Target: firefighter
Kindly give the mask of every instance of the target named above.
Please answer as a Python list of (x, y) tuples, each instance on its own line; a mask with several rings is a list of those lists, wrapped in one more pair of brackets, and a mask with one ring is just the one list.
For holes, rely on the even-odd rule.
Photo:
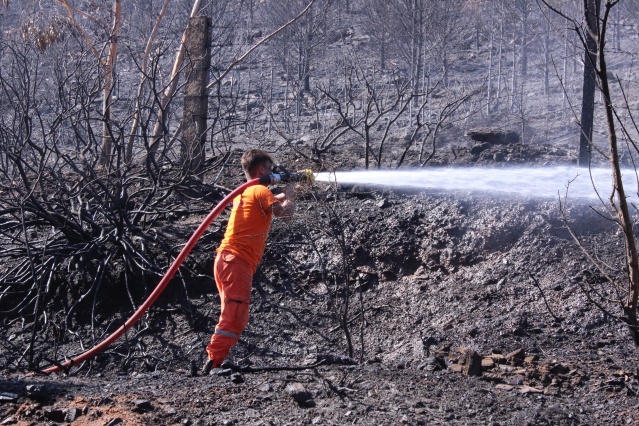
[[(249, 307), (253, 276), (264, 252), (272, 218), (274, 216), (287, 220), (291, 218), (295, 210), (293, 198), (294, 192), (292, 185), (287, 184), (282, 194), (274, 195), (265, 185), (255, 185), (248, 188), (234, 199), (232, 210), (224, 237), (217, 251), (214, 266), (214, 275), (219, 293), (221, 305), (221, 313), (214, 332), (206, 349), (208, 358), (203, 367), (203, 373), (208, 375), (212, 368), (218, 368), (236, 343), (248, 323), (249, 315)], [(272, 157), (263, 150), (251, 149), (242, 154), (241, 163), (247, 181), (270, 174), (274, 164)]]

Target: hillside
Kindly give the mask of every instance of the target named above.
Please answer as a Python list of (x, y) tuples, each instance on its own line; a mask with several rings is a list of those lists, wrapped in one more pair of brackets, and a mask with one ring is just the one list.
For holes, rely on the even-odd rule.
[[(406, 188), (396, 181), (381, 185), (317, 182), (298, 191), (296, 216), (292, 222), (274, 221), (265, 256), (254, 279), (250, 324), (229, 357), (237, 366), (201, 375), (206, 346), (220, 311), (211, 271), (214, 251), (223, 233), (228, 210), (210, 227), (160, 299), (132, 330), (97, 358), (73, 367), (64, 375), (30, 374), (84, 352), (119, 327), (150, 293), (186, 241), (213, 206), (242, 181), (238, 157), (248, 147), (264, 148), (290, 170), (310, 168), (316, 171), (396, 169), (470, 167), (479, 170), (575, 165), (577, 159), (583, 52), (571, 26), (531, 2), (318, 1), (310, 15), (242, 61), (209, 94), (204, 169), (191, 172), (182, 137), (183, 81), (166, 111), (159, 107), (191, 4), (183, 1), (170, 10), (150, 51), (151, 70), (137, 92), (141, 52), (152, 28), (149, 16), (158, 16), (160, 2), (127, 2), (110, 111), (102, 110), (102, 66), (85, 40), (109, 49), (110, 2), (74, 2), (87, 33), (71, 30), (62, 10), (32, 2), (33, 15), (12, 1), (4, 11), (0, 44), (0, 111), (0, 243), (0, 297), (2, 344), (0, 357), (0, 424), (148, 425), (413, 424), (558, 425), (638, 424), (639, 370), (636, 366), (637, 350), (620, 315), (627, 280), (623, 236), (605, 208), (610, 189), (602, 189), (603, 203), (517, 194)], [(258, 40), (289, 19), (307, 3), (294, 0), (278, 2), (213, 2), (204, 9), (213, 19), (211, 80)], [(612, 15), (608, 61), (613, 87), (624, 167), (635, 165), (638, 42), (634, 1), (627, 0)], [(601, 96), (596, 97), (593, 165), (607, 167), (607, 141)], [(474, 142), (466, 132), (485, 126), (518, 133), (519, 143)], [(38, 29), (53, 23), (69, 31), (42, 50), (38, 45)], [(110, 131), (114, 154), (103, 163), (104, 128)], [(136, 111), (141, 112), (140, 128), (132, 130)], [(578, 18), (578, 7), (567, 9)]]

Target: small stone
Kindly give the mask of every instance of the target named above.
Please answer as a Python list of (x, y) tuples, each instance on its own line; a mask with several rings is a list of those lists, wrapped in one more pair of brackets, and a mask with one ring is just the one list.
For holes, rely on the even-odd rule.
[(454, 372), (461, 373), (463, 370), (463, 366), (459, 364), (452, 364), (448, 366), (448, 369)]
[(38, 400), (43, 399), (48, 395), (44, 386), (40, 384), (30, 384), (26, 386), (25, 387), (25, 392), (26, 394), (29, 398)]
[(177, 410), (172, 406), (166, 406), (164, 407), (164, 411), (167, 415), (171, 416), (177, 414)]
[(544, 389), (536, 388), (525, 385), (518, 391), (523, 394), (532, 393), (543, 393)]
[(265, 392), (272, 392), (273, 388), (272, 387), (269, 383), (266, 383), (258, 388), (260, 391)]
[(5, 392), (0, 392), (0, 402), (14, 402), (18, 399), (18, 395), (13, 393)]
[(59, 409), (46, 409), (44, 412), (44, 417), (51, 421), (60, 423), (64, 421), (66, 414), (63, 410)]
[(150, 401), (148, 400), (139, 399), (133, 401), (134, 407), (133, 411), (140, 412), (145, 412), (153, 410), (153, 408)]
[(120, 417), (109, 420), (105, 425), (106, 426), (114, 426), (118, 425), (123, 424), (123, 421)]
[(510, 385), (520, 385), (523, 383), (524, 379), (525, 378), (521, 375), (515, 375), (507, 379), (507, 383)]
[(107, 397), (103, 397), (98, 401), (97, 402), (97, 406), (109, 405), (113, 404), (114, 401), (111, 398)]
[(524, 362), (528, 364), (534, 363), (534, 362), (538, 361), (539, 357), (536, 355), (529, 355), (531, 356), (527, 356), (524, 358)]
[(390, 206), (390, 204), (386, 199), (382, 199), (376, 203), (376, 206), (380, 208), (385, 208)]
[(216, 372), (217, 376), (223, 377), (227, 377), (232, 375), (233, 374), (233, 370), (229, 368), (225, 369), (218, 369), (220, 370)]
[(515, 370), (515, 367), (509, 365), (503, 364), (498, 364), (498, 366), (499, 370), (507, 372), (511, 372), (511, 371)]
[(71, 407), (64, 410), (65, 412), (65, 416), (64, 421), (68, 423), (70, 423), (76, 420), (76, 418), (80, 416), (82, 412), (78, 409), (73, 407)]
[(92, 419), (94, 420), (100, 418), (103, 414), (104, 413), (100, 410), (96, 410), (92, 409), (88, 411), (87, 416)]
[(314, 406), (315, 404), (310, 394), (304, 387), (301, 383), (289, 383), (285, 389), (286, 393), (290, 395), (296, 402), (302, 406)]
[(494, 360), (490, 357), (486, 357), (482, 359), (481, 366), (486, 369), (493, 368), (495, 364)]
[(506, 384), (497, 384), (495, 387), (495, 389), (500, 390), (509, 391), (513, 389), (514, 387), (514, 386)]
[(569, 367), (565, 366), (561, 364), (557, 364), (553, 366), (547, 371), (552, 374), (558, 374), (560, 375), (569, 373), (570, 371)]
[(234, 383), (239, 384), (244, 383), (245, 380), (244, 380), (243, 376), (239, 373), (235, 373), (231, 375), (231, 381)]

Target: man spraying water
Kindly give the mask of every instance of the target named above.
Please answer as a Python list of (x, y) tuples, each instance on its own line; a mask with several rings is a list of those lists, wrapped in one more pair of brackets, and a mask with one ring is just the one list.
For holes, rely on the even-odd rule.
[[(274, 216), (287, 220), (291, 218), (295, 210), (292, 185), (286, 184), (283, 194), (274, 195), (265, 185), (251, 186), (233, 200), (232, 210), (224, 237), (218, 249), (214, 265), (214, 275), (219, 293), (221, 305), (221, 313), (216, 328), (206, 349), (208, 358), (203, 367), (203, 373), (208, 375), (212, 368), (220, 367), (230, 350), (237, 342), (249, 319), (249, 307), (253, 276), (264, 252), (272, 218)], [(242, 154), (241, 163), (247, 181), (269, 175), (275, 163), (270, 155), (264, 151), (253, 149)]]

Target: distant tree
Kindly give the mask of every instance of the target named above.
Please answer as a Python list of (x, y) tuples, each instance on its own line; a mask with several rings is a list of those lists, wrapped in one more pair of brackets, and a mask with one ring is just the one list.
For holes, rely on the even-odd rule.
[[(364, 151), (365, 169), (369, 169), (372, 157), (380, 169), (382, 165), (384, 144), (390, 135), (390, 129), (394, 127), (407, 109), (413, 97), (409, 84), (394, 83), (390, 81), (378, 81), (380, 75), (373, 69), (370, 73), (353, 63), (345, 89), (349, 93), (344, 103), (343, 98), (328, 87), (319, 87), (324, 99), (337, 111), (337, 122), (332, 128), (328, 135), (336, 134), (341, 135), (339, 128), (348, 129), (359, 136), (364, 141)], [(329, 146), (328, 141), (335, 140), (326, 136), (322, 147), (316, 145), (316, 152)], [(360, 114), (355, 114), (355, 103), (357, 101)], [(378, 150), (373, 147), (374, 141), (378, 141)]]
[[(333, 11), (331, 7), (333, 0), (319, 0), (314, 3), (309, 11), (303, 17), (280, 33), (272, 47), (276, 52), (276, 56), (285, 70), (286, 77), (294, 76), (299, 90), (310, 91), (312, 71), (321, 54), (322, 49), (326, 46), (327, 37), (335, 30), (332, 15)], [(268, 26), (279, 27), (291, 19), (308, 4), (308, 0), (283, 0), (276, 2), (272, 2), (264, 11), (264, 18)]]
[(366, 29), (376, 43), (379, 49), (379, 58), (380, 68), (383, 72), (387, 67), (388, 52), (387, 51), (391, 32), (393, 29), (392, 22), (389, 18), (392, 10), (391, 2), (384, 0), (370, 0), (368, 7), (364, 9), (367, 16), (365, 21)]
[(414, 97), (408, 109), (410, 122), (414, 120), (416, 111), (420, 110), (419, 106), (426, 100), (421, 98), (429, 92), (432, 81), (442, 79), (445, 87), (449, 85), (451, 52), (462, 49), (467, 35), (474, 30), (470, 24), (472, 13), (465, 14), (464, 10), (471, 3), (461, 0), (453, 0), (444, 2), (431, 0), (399, 0), (395, 2), (386, 2), (374, 0), (370, 3), (367, 17), (369, 21), (368, 26), (379, 46), (382, 65), (382, 70), (387, 68), (386, 63), (390, 58), (398, 65), (392, 66), (393, 71), (402, 71), (409, 82)]
[(516, 39), (520, 53), (519, 54), (521, 66), (521, 73), (524, 78), (528, 74), (529, 52), (529, 47), (531, 43), (533, 43), (538, 33), (538, 29), (534, 27), (533, 16), (532, 17), (534, 11), (538, 10), (534, 2), (526, 0), (514, 0), (511, 4), (515, 20), (514, 24), (518, 29), (518, 33)]

